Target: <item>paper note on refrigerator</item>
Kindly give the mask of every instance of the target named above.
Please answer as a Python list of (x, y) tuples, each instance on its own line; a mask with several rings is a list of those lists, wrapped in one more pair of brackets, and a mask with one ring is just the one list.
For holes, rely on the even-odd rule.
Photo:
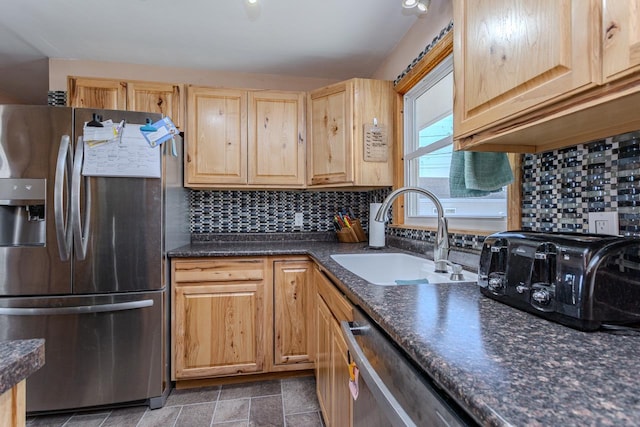
[(140, 131), (141, 125), (128, 124), (123, 129), (122, 138), (107, 143), (92, 146), (84, 142), (84, 160), (82, 174), (86, 176), (161, 178), (161, 155), (159, 147), (151, 147)]

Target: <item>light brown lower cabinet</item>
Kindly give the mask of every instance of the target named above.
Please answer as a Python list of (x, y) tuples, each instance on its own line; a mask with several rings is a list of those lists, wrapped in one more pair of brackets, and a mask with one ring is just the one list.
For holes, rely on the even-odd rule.
[(308, 369), (313, 369), (313, 300), (312, 262), (305, 257), (212, 257), (208, 258), (181, 258), (172, 260), (172, 379), (179, 381)]
[(281, 260), (273, 262), (274, 280), (274, 365), (272, 370), (290, 370), (292, 366), (301, 369), (312, 369), (314, 356), (313, 321), (314, 288), (313, 279), (313, 262), (306, 260)]
[(316, 379), (318, 400), (323, 414), (325, 424), (329, 427), (347, 427), (352, 426), (353, 410), (353, 403), (348, 386), (349, 376), (349, 362), (347, 345), (342, 335), (339, 322), (343, 320), (353, 321), (352, 307), (346, 298), (342, 295), (322, 272), (316, 268), (314, 272), (314, 278), (317, 291), (316, 298), (317, 309), (316, 314), (317, 324), (316, 328), (317, 336)]
[(0, 426), (9, 427), (24, 427), (26, 422), (26, 380), (22, 380), (13, 387), (0, 395)]
[(264, 328), (267, 324), (268, 312), (265, 278), (266, 263), (262, 260), (250, 259), (223, 259), (219, 260), (196, 259), (192, 260), (173, 260), (172, 267), (173, 301), (172, 311), (173, 365), (175, 379), (190, 379), (262, 372), (264, 368), (266, 348)]

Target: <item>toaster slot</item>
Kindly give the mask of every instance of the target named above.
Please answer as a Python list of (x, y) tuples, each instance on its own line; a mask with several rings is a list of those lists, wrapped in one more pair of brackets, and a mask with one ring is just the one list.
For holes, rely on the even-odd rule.
[(506, 240), (502, 239), (497, 239), (491, 243), (487, 243), (483, 251), (480, 269), (479, 280), (481, 286), (485, 287), (494, 294), (504, 294), (506, 290), (506, 278), (508, 254), (508, 245)]
[(557, 267), (556, 263), (557, 259), (557, 250), (555, 245), (550, 243), (545, 243), (537, 247), (533, 260), (530, 283), (530, 303), (539, 310), (546, 311), (555, 311), (555, 293), (557, 277)]

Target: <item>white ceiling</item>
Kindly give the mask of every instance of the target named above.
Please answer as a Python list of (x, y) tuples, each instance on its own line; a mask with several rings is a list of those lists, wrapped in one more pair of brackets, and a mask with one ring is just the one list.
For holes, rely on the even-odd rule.
[[(191, 68), (338, 79), (371, 76), (417, 19), (415, 12), (403, 9), (399, 0), (258, 0), (257, 5), (249, 5), (246, 0), (72, 0), (43, 1), (39, 0), (3, 0), (0, 16), (0, 72), (43, 58), (81, 59)], [(8, 86), (5, 78), (0, 78), (0, 85)]]

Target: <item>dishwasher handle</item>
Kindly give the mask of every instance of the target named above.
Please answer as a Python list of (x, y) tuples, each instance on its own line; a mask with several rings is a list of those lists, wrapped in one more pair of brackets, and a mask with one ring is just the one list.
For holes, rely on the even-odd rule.
[(94, 305), (59, 307), (40, 307), (34, 308), (12, 307), (4, 307), (0, 308), (0, 315), (40, 316), (41, 315), (59, 315), (82, 314), (88, 314), (110, 312), (120, 311), (150, 307), (154, 305), (153, 299), (145, 299), (145, 300), (117, 303)]
[(355, 362), (359, 370), (359, 374), (365, 381), (377, 403), (385, 415), (394, 427), (415, 427), (416, 425), (411, 419), (404, 409), (384, 383), (371, 364), (358, 344), (355, 338), (355, 334), (361, 334), (366, 333), (367, 326), (352, 327), (347, 321), (341, 321), (341, 328), (349, 350), (351, 357)]

